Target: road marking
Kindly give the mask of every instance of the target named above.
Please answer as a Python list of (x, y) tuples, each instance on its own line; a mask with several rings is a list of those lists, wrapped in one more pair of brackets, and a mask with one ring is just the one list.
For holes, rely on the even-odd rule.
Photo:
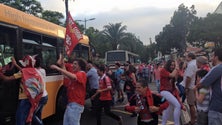
[[(167, 121), (167, 124), (165, 125), (174, 125), (174, 122), (172, 121)], [(162, 124), (162, 119), (158, 119), (159, 122), (158, 125), (162, 125), (161, 122)]]
[(122, 108), (126, 106), (126, 104), (122, 104), (120, 105), (116, 105), (112, 108)]
[(133, 114), (131, 113), (126, 111), (115, 109), (111, 109), (111, 111), (117, 112), (129, 115)]
[[(126, 111), (115, 109), (111, 109), (111, 111), (122, 113), (128, 115), (132, 115), (132, 113)], [(174, 125), (174, 122), (172, 121), (167, 121), (167, 124), (165, 125)], [(162, 119), (158, 119), (158, 123), (159, 121), (158, 125), (161, 125), (162, 121)]]

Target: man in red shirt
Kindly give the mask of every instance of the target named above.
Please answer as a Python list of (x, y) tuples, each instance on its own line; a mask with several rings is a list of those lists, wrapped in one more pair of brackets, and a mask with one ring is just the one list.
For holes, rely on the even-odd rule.
[(125, 110), (134, 113), (132, 112), (137, 112), (138, 114), (137, 121), (137, 125), (158, 125), (158, 115), (162, 113), (163, 110), (167, 108), (169, 104), (168, 103), (164, 98), (157, 94), (152, 93), (147, 84), (147, 81), (144, 79), (139, 79), (136, 84), (136, 88), (137, 94), (135, 94), (130, 102), (135, 101), (136, 103), (136, 105), (129, 105), (125, 106)]
[(79, 125), (80, 123), (80, 121), (81, 115), (84, 109), (85, 98), (86, 94), (86, 83), (87, 79), (85, 71), (86, 67), (86, 63), (84, 60), (80, 59), (75, 59), (73, 62), (73, 72), (67, 71), (63, 62), (61, 65), (61, 68), (55, 65), (51, 65), (51, 68), (57, 70), (70, 79), (71, 81), (70, 83), (66, 83), (65, 85), (67, 88), (68, 103), (66, 109), (64, 116), (63, 125)]
[(93, 99), (96, 95), (100, 94), (99, 100), (99, 102), (100, 100), (99, 105), (96, 110), (97, 118), (97, 125), (101, 125), (101, 116), (102, 108), (104, 108), (104, 110), (105, 114), (116, 120), (117, 120), (119, 125), (122, 125), (122, 118), (119, 116), (118, 116), (110, 111), (111, 107), (112, 98), (111, 91), (112, 87), (110, 79), (108, 76), (106, 76), (105, 70), (105, 66), (100, 66), (98, 69), (98, 73), (100, 77), (99, 82), (99, 88), (95, 94), (91, 97)]

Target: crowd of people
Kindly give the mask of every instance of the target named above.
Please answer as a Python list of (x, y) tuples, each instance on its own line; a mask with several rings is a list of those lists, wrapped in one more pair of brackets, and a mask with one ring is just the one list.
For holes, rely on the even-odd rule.
[[(91, 110), (95, 113), (97, 125), (102, 125), (101, 116), (103, 111), (108, 116), (117, 121), (116, 124), (123, 125), (125, 119), (111, 111), (112, 106), (118, 103), (127, 102), (124, 109), (127, 111), (132, 113), (131, 117), (137, 117), (137, 125), (158, 125), (158, 116), (162, 114), (162, 125), (166, 125), (170, 112), (173, 112), (174, 125), (180, 125), (181, 110), (187, 111), (184, 105), (185, 101), (189, 106), (190, 121), (186, 124), (191, 125), (222, 125), (222, 97), (222, 49), (218, 48), (212, 53), (210, 61), (206, 56), (197, 56), (193, 53), (189, 53), (185, 54), (185, 58), (179, 58), (175, 60), (171, 59), (161, 62), (150, 64), (142, 64), (135, 66), (128, 61), (123, 64), (115, 62), (116, 70), (114, 71), (104, 64), (97, 65), (90, 61), (87, 62), (82, 59), (73, 59), (66, 63), (61, 55), (56, 64), (50, 66), (51, 68), (60, 72), (64, 75), (64, 85), (67, 90), (66, 94), (68, 101), (64, 115), (63, 121), (63, 125), (80, 125), (81, 114), (83, 114), (86, 95), (88, 94), (91, 101)], [(23, 125), (27, 124), (38, 125), (43, 125), (41, 114), (43, 107), (47, 102), (48, 98), (45, 83), (46, 74), (44, 69), (40, 67), (41, 59), (37, 56), (26, 56), (20, 61), (22, 68), (18, 65), (14, 58), (12, 58), (12, 63), (20, 71), (11, 76), (7, 76), (0, 72), (0, 79), (9, 81), (11, 80), (20, 79), (22, 90), (19, 95), (19, 102), (16, 114), (16, 125)], [(155, 82), (157, 91), (151, 91), (148, 83)], [(33, 83), (36, 86), (33, 92)], [(88, 85), (90, 89), (86, 89)]]

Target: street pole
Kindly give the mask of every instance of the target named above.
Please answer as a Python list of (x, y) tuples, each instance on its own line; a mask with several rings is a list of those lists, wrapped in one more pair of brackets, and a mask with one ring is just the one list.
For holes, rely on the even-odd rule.
[(86, 18), (84, 18), (84, 25), (85, 23), (84, 28), (84, 35), (86, 32), (86, 21), (87, 23)]
[(97, 18), (92, 18), (88, 19), (84, 18), (84, 20), (75, 20), (77, 21), (84, 22), (84, 35), (86, 32), (86, 23), (89, 21), (95, 20)]

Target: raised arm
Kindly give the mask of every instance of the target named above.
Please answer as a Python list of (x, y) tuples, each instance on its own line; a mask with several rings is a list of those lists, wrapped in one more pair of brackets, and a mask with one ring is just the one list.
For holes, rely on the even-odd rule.
[(15, 68), (19, 68), (17, 69), (22, 70), (22, 67), (19, 66), (16, 61), (14, 57), (12, 57), (11, 60), (13, 65), (17, 67)]

